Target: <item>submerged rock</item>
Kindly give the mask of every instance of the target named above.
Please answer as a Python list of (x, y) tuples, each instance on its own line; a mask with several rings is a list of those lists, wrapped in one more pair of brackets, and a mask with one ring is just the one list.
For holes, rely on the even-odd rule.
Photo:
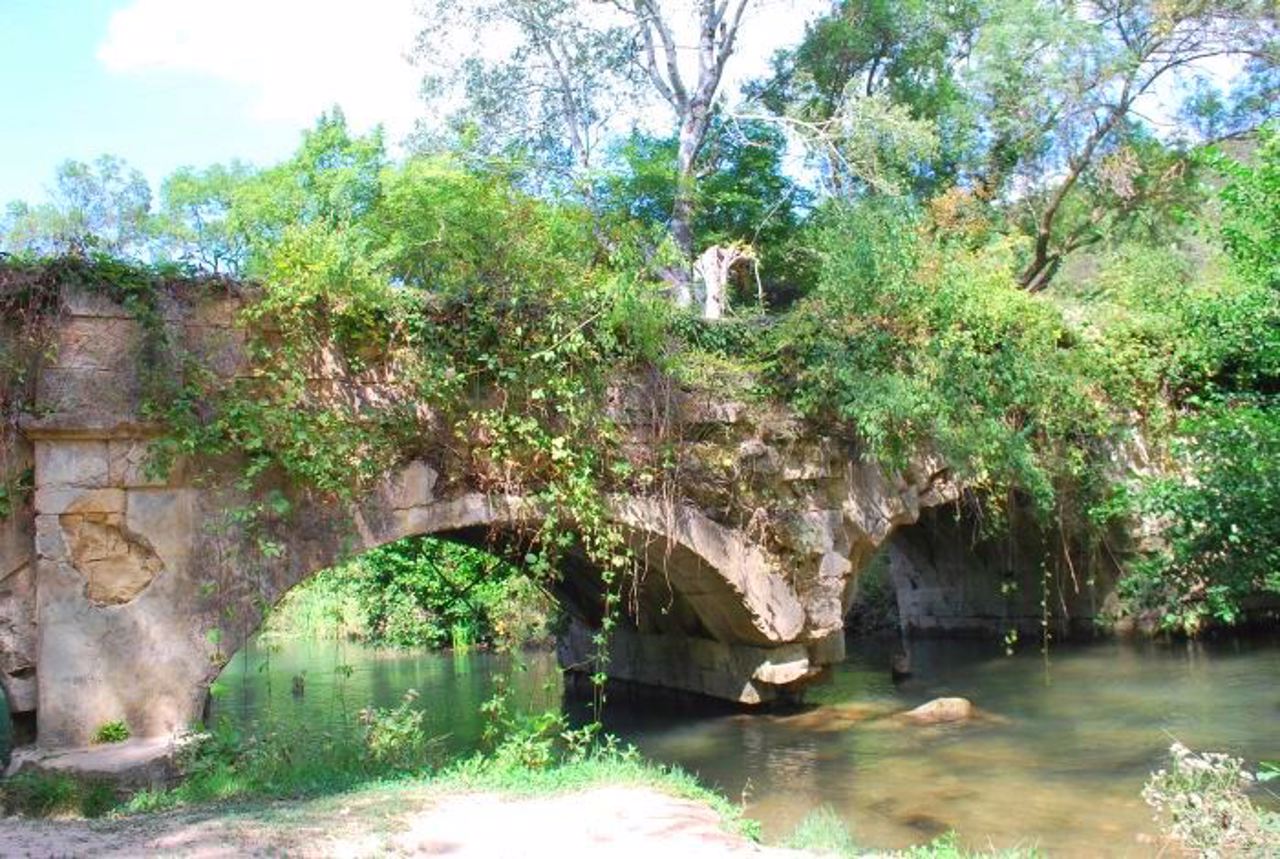
[(902, 714), (901, 718), (916, 724), (926, 725), (968, 721), (976, 715), (976, 709), (968, 699), (957, 697), (945, 697), (932, 700), (914, 709)]

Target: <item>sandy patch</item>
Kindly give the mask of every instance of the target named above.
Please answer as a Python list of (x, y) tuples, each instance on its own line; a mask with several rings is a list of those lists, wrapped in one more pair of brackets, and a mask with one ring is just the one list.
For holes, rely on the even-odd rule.
[(15, 818), (0, 820), (0, 857), (95, 857), (176, 856), (209, 859), (246, 856), (352, 857), (373, 856), (443, 856), (452, 859), (600, 859), (604, 857), (623, 859), (738, 859), (742, 857), (799, 857), (805, 854), (761, 846), (722, 830), (718, 815), (705, 805), (640, 787), (601, 787), (581, 792), (538, 798), (508, 798), (486, 792), (443, 796), (426, 791), (400, 790), (272, 804), (245, 809), (222, 809), (140, 816), (107, 821), (37, 821)]

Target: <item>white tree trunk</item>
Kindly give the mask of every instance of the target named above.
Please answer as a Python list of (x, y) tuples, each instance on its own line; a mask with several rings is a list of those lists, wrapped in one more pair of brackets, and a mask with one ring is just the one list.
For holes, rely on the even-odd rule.
[(733, 267), (743, 260), (752, 258), (742, 247), (714, 245), (704, 250), (695, 263), (694, 268), (703, 289), (704, 319), (721, 319), (728, 308), (728, 283)]

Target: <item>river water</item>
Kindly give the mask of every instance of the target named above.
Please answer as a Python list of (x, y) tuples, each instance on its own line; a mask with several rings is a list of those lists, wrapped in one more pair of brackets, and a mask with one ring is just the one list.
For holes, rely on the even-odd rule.
[[(810, 691), (811, 708), (790, 714), (673, 711), (652, 705), (615, 700), (606, 719), (609, 729), (637, 745), (649, 758), (680, 765), (734, 799), (745, 798), (749, 815), (763, 821), (766, 837), (784, 837), (810, 811), (823, 804), (837, 811), (865, 847), (902, 847), (954, 829), (969, 846), (1037, 846), (1055, 856), (1154, 856), (1146, 836), (1154, 827), (1138, 792), (1175, 737), (1195, 749), (1227, 751), (1255, 761), (1280, 758), (1280, 639), (1189, 643), (1111, 642), (1053, 646), (1048, 658), (1030, 651), (1008, 656), (994, 642), (920, 641), (912, 645), (913, 676), (899, 685), (890, 681), (886, 646), (856, 642), (829, 684)], [(393, 705), (409, 687), (418, 690), (430, 730), (458, 752), (476, 747), (483, 725), (478, 711), (504, 661), (488, 653), (441, 654), (376, 651), (349, 644), (288, 642), (271, 646), (250, 645), (220, 677), (212, 712), (245, 726), (281, 717), (320, 727), (367, 704)], [(968, 697), (984, 712), (974, 723), (932, 727), (906, 726), (890, 715), (944, 694)], [(515, 686), (518, 700), (531, 707), (560, 706), (562, 692), (552, 654), (533, 654)], [(293, 695), (292, 676), (304, 674), (304, 695)]]

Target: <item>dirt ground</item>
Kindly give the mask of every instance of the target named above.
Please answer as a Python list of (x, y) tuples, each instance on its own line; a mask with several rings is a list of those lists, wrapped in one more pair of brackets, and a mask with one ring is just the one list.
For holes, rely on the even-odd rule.
[(443, 796), (426, 790), (402, 789), (244, 807), (225, 807), (98, 821), (39, 821), (15, 818), (0, 819), (0, 856), (7, 857), (269, 857), (447, 856), (451, 859), (544, 859), (721, 859), (802, 857), (808, 854), (760, 846), (723, 830), (716, 812), (697, 802), (670, 797), (647, 787), (600, 787), (582, 792), (535, 798), (506, 798), (485, 792)]

